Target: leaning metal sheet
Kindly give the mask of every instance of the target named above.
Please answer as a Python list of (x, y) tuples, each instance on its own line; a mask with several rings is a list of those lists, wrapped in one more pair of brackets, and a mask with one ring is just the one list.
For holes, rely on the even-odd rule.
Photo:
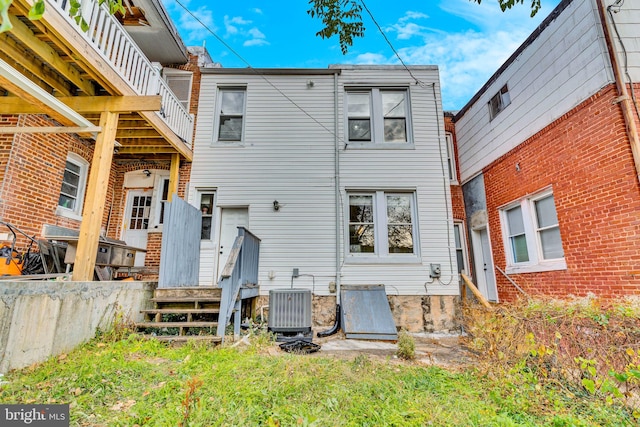
[(397, 330), (391, 312), (384, 285), (342, 285), (341, 291), (342, 325), (346, 338), (357, 339), (384, 340), (397, 340)]

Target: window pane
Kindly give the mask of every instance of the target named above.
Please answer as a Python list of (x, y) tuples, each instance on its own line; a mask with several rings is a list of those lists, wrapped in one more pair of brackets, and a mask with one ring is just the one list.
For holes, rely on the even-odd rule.
[(515, 235), (524, 233), (524, 226), (521, 207), (516, 207), (507, 211), (507, 216), (509, 232), (509, 235)]
[(221, 115), (242, 115), (244, 112), (244, 91), (230, 91), (224, 90), (220, 92), (222, 96), (221, 107)]
[(77, 175), (79, 175), (81, 171), (81, 169), (80, 165), (75, 164), (71, 162), (67, 161), (66, 164), (65, 169), (72, 172)]
[(210, 216), (203, 216), (202, 220), (201, 239), (206, 240), (210, 240), (211, 238), (211, 231), (212, 217)]
[(461, 228), (459, 225), (455, 224), (454, 227), (454, 231), (455, 247), (458, 249), (462, 247), (461, 244), (461, 235), (460, 237), (461, 232), (460, 228)]
[(386, 91), (381, 93), (383, 112), (384, 118), (391, 117), (406, 117), (405, 100), (405, 92), (390, 92)]
[(527, 247), (526, 238), (524, 234), (522, 235), (518, 235), (510, 238), (512, 246), (512, 250), (514, 258), (514, 263), (529, 262), (529, 257)]
[(230, 117), (220, 116), (219, 140), (240, 141), (242, 133), (242, 117)]
[(389, 253), (413, 253), (412, 225), (397, 225), (388, 227), (388, 235)]
[(70, 184), (74, 186), (78, 186), (80, 180), (80, 176), (76, 173), (72, 172), (68, 170), (65, 170), (63, 178), (63, 182)]
[(535, 207), (538, 224), (538, 228), (542, 228), (557, 225), (558, 221), (555, 207), (553, 195), (551, 195), (542, 199), (535, 201)]
[(389, 224), (400, 223), (411, 224), (411, 198), (407, 195), (402, 195), (398, 196), (387, 196), (387, 216)]
[(373, 223), (373, 196), (349, 196), (350, 214), (350, 222)]
[(458, 266), (457, 270), (460, 275), (464, 269), (464, 257), (462, 249), (457, 249), (456, 252), (457, 266)]
[(374, 225), (349, 225), (350, 243), (350, 253), (373, 253), (375, 248), (374, 229)]
[(59, 200), (58, 205), (62, 207), (67, 208), (72, 210), (75, 209), (75, 199), (70, 197), (63, 194), (61, 194), (59, 198)]
[(543, 256), (544, 259), (552, 259), (563, 258), (564, 256), (559, 228), (555, 227), (553, 228), (547, 229), (540, 232), (540, 237), (542, 246)]
[(369, 119), (349, 119), (349, 141), (371, 141), (370, 121)]
[(384, 118), (384, 142), (407, 142), (406, 133), (406, 121), (404, 118), (398, 119), (394, 119)]
[(63, 182), (62, 186), (61, 191), (64, 195), (75, 198), (77, 195), (78, 189), (77, 187)]
[(348, 104), (348, 117), (370, 117), (370, 96), (368, 92), (358, 93), (354, 93), (352, 92), (347, 94)]

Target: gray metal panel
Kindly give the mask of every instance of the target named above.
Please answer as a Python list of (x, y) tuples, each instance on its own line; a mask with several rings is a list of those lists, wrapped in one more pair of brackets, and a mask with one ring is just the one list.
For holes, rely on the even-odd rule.
[(384, 285), (342, 285), (341, 291), (342, 325), (346, 338), (388, 340), (397, 340), (398, 336), (395, 324), (388, 301)]
[(174, 195), (172, 202), (166, 204), (163, 228), (161, 255), (158, 288), (176, 287), (189, 287), (198, 286), (199, 279), (200, 246), (202, 214), (200, 210)]

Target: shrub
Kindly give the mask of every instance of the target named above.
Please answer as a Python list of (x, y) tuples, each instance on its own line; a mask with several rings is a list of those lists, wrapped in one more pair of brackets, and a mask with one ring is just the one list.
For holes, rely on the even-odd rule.
[(397, 344), (398, 348), (396, 354), (399, 358), (406, 360), (411, 360), (415, 359), (415, 341), (413, 337), (405, 330), (401, 330), (398, 336), (398, 342)]

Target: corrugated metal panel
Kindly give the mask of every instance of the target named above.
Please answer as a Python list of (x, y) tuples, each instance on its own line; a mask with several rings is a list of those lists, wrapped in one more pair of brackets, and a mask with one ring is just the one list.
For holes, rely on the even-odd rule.
[(269, 291), (269, 307), (268, 322), (269, 330), (276, 332), (307, 332), (311, 330), (311, 291), (304, 289), (280, 289)]
[(398, 336), (386, 294), (384, 285), (343, 285), (341, 291), (342, 325), (346, 338), (359, 339), (386, 340), (397, 340)]
[(166, 204), (165, 211), (165, 217), (163, 226), (162, 245), (158, 287), (162, 288), (173, 287), (185, 287), (198, 286), (198, 280), (200, 253), (201, 219), (202, 215), (200, 210), (174, 195), (172, 202)]

